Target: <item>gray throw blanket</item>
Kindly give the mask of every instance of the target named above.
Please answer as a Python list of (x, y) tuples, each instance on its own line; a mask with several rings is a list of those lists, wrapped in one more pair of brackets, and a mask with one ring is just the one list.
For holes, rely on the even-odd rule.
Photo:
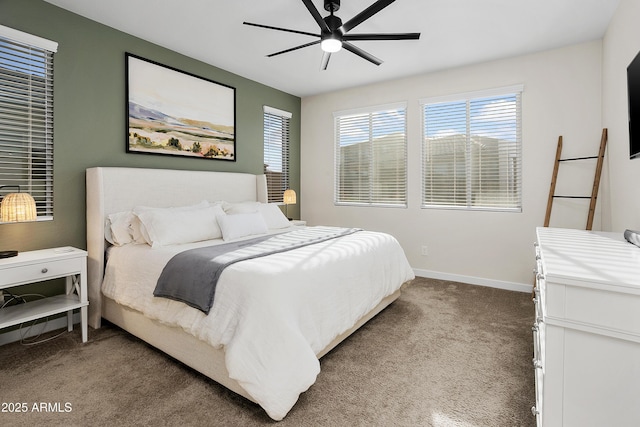
[(274, 235), (263, 236), (247, 240), (187, 250), (172, 257), (164, 268), (158, 280), (153, 296), (168, 298), (183, 302), (208, 314), (213, 304), (217, 282), (224, 269), (228, 266), (240, 261), (261, 257), (295, 249), (354, 233), (361, 229), (326, 227), (307, 227), (300, 230)]

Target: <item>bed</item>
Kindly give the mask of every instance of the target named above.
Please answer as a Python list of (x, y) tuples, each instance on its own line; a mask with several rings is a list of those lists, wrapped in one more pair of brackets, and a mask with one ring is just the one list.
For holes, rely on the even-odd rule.
[[(313, 384), (320, 370), (319, 359), (400, 296), (402, 286), (415, 277), (398, 242), (389, 234), (332, 227), (297, 227), (272, 216), (274, 206), (267, 203), (266, 176), (241, 173), (110, 167), (95, 167), (86, 170), (89, 325), (97, 329), (105, 319), (246, 398), (261, 405), (273, 420), (283, 419), (303, 392)], [(171, 298), (153, 297), (154, 286), (177, 254), (257, 239), (265, 240), (249, 248), (296, 236), (318, 235), (323, 232), (327, 239), (285, 250), (234, 261), (221, 271), (210, 312)], [(147, 221), (146, 243), (135, 242), (135, 233), (128, 233), (133, 241), (122, 242), (114, 218), (130, 217), (133, 211), (137, 220), (152, 218), (159, 224), (170, 215), (176, 226), (154, 229)], [(220, 230), (207, 238), (188, 238), (192, 215), (216, 212), (216, 218)], [(261, 222), (255, 230), (242, 232), (249, 218)], [(142, 206), (151, 209), (151, 214), (144, 213)]]

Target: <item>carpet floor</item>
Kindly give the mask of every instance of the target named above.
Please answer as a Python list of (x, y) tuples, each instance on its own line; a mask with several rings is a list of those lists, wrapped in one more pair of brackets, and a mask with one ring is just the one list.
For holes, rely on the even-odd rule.
[(301, 398), (283, 421), (275, 422), (257, 405), (237, 395), (116, 327), (108, 324), (99, 330), (89, 329), (89, 341), (82, 345), (78, 328), (52, 341), (29, 347), (14, 343), (0, 347), (0, 425), (13, 426), (182, 426), (187, 425), (210, 426), (403, 426), (466, 427), (535, 426), (530, 410), (534, 402), (533, 370), (531, 366), (533, 309), (529, 294), (417, 277), (404, 291), (400, 298), (327, 355), (321, 359), (321, 371), (316, 382)]

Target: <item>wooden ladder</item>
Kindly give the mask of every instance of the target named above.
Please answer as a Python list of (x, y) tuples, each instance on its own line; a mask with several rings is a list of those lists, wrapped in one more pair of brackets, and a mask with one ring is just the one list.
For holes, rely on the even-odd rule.
[[(544, 224), (545, 228), (549, 226), (553, 202), (554, 198), (563, 198), (590, 199), (590, 203), (587, 221), (586, 230), (591, 230), (592, 228), (601, 175), (608, 136), (607, 128), (603, 128), (598, 156), (581, 157), (561, 159), (562, 145), (562, 136), (559, 136), (554, 166), (550, 188)], [(560, 162), (582, 160), (586, 159), (597, 159), (595, 175), (591, 196), (565, 196), (555, 195), (555, 191), (557, 178)]]

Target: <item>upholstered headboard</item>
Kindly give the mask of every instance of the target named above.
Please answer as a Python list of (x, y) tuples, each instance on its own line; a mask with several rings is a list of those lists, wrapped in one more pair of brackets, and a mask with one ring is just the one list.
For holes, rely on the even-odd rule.
[(194, 204), (203, 200), (236, 202), (251, 201), (267, 202), (266, 175), (237, 173), (113, 167), (95, 167), (86, 170), (87, 230), (89, 314), (89, 324), (94, 328), (100, 327), (102, 311), (102, 301), (101, 286), (104, 274), (105, 262), (105, 251), (108, 244), (105, 239), (105, 222), (108, 215), (112, 213), (130, 210), (137, 206), (167, 207)]

